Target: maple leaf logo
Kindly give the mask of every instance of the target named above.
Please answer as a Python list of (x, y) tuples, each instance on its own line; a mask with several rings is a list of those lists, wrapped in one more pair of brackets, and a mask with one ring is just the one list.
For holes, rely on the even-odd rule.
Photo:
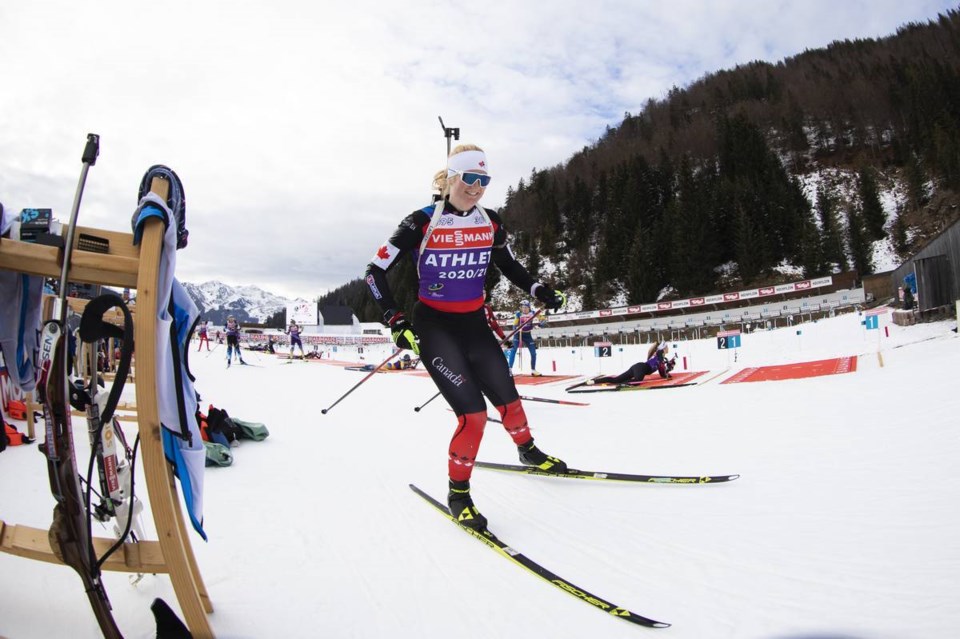
[(485, 161), (480, 160), (479, 165), (481, 168), (485, 167)]
[(379, 259), (385, 260), (389, 258), (390, 256), (388, 248), (386, 245), (382, 245), (376, 254)]

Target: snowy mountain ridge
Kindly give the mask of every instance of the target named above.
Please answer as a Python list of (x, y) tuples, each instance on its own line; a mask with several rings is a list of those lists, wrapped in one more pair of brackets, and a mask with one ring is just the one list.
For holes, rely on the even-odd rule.
[(294, 301), (264, 290), (256, 286), (248, 285), (230, 285), (216, 280), (212, 280), (198, 284), (183, 282), (183, 285), (200, 310), (201, 317), (215, 324), (224, 323), (228, 315), (234, 315), (240, 323), (248, 322), (263, 323), (271, 316), (285, 308)]

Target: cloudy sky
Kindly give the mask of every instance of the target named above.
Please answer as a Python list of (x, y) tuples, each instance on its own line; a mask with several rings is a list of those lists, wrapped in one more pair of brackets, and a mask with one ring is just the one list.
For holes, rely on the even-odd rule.
[(69, 216), (87, 132), (101, 134), (101, 155), (89, 174), (81, 215), (83, 225), (128, 231), (140, 180), (147, 167), (161, 162), (176, 170), (185, 185), (190, 246), (179, 254), (178, 277), (191, 283), (217, 279), (232, 284), (252, 284), (282, 295), (311, 298), (361, 275), (371, 255), (406, 213), (429, 202), (431, 175), (444, 165), (446, 145), (438, 117), (461, 130), (461, 140), (485, 147), (494, 178), (483, 204), (501, 206), (507, 188), (535, 169), (557, 165), (652, 99), (662, 99), (672, 86), (683, 87), (708, 73), (758, 59), (773, 62), (843, 38), (885, 37), (907, 22), (924, 22), (957, 5), (937, 0), (728, 0), (595, 0), (492, 0), (477, 2), (355, 0), (335, 3), (295, 1), (47, 1), (4, 3), (0, 10), (0, 200), (7, 208), (50, 207), (61, 220)]

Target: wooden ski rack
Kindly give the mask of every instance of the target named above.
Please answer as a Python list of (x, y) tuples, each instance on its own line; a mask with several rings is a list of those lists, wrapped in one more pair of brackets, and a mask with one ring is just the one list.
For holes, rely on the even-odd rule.
[[(132, 234), (78, 227), (74, 238), (87, 233), (109, 240), (109, 254), (79, 250), (74, 246), (68, 280), (74, 282), (137, 289), (137, 315), (135, 331), (137, 369), (136, 404), (141, 456), (150, 506), (159, 540), (127, 543), (103, 564), (103, 569), (113, 571), (169, 574), (186, 624), (196, 639), (214, 637), (207, 616), (214, 610), (200, 574), (188, 535), (172, 470), (163, 453), (158, 407), (156, 347), (159, 267), (165, 228), (159, 217), (145, 219), (140, 247), (134, 246)], [(60, 279), (63, 255), (61, 248), (0, 238), (0, 269)], [(0, 519), (0, 551), (31, 559), (62, 564), (49, 543), (47, 530), (5, 523)], [(162, 178), (154, 178), (150, 189), (165, 201), (170, 185)], [(93, 543), (99, 557), (116, 541), (111, 539), (95, 538)]]

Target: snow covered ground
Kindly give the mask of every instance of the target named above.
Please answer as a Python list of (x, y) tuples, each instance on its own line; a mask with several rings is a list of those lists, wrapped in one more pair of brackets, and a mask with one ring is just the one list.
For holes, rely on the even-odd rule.
[[(525, 402), (534, 434), (543, 449), (583, 469), (670, 474), (742, 474), (729, 484), (682, 486), (577, 482), (474, 471), (475, 502), (501, 538), (565, 578), (637, 613), (674, 624), (670, 629), (643, 629), (603, 613), (530, 575), (459, 531), (409, 490), (411, 481), (441, 499), (446, 491), (446, 451), (454, 421), (441, 399), (414, 413), (436, 391), (428, 378), (402, 374), (377, 375), (325, 415), (320, 413), (364, 375), (317, 363), (290, 364), (249, 353), (250, 367), (225, 368), (222, 350), (191, 357), (203, 402), (226, 408), (234, 417), (266, 423), (272, 435), (264, 442), (243, 442), (232, 467), (207, 469), (205, 514), (209, 543), (193, 538), (200, 567), (216, 609), (210, 620), (218, 637), (408, 637), (482, 639), (525, 636), (564, 638), (928, 639), (957, 637), (960, 620), (960, 397), (956, 379), (960, 348), (953, 321), (898, 328), (883, 314), (879, 330), (865, 331), (855, 313), (816, 323), (746, 335), (735, 353), (717, 350), (715, 339), (676, 344), (689, 370), (708, 370), (701, 385), (659, 392), (566, 395), (563, 383), (520, 387), (523, 395), (589, 401), (589, 408)], [(78, 579), (70, 569), (0, 554), (0, 636), (11, 639), (100, 636)], [(53, 506), (42, 458), (34, 444), (0, 453), (0, 519), (45, 528)], [(177, 606), (168, 578), (149, 575), (132, 587), (126, 574), (106, 573), (106, 583), (119, 625), (127, 637), (151, 637), (150, 603), (158, 595)], [(719, 384), (742, 367), (864, 354), (855, 373), (777, 382)], [(638, 346), (601, 361), (591, 351), (541, 350), (541, 371), (583, 374), (617, 372), (640, 358)], [(516, 449), (497, 423), (489, 423), (480, 458), (514, 463)], [(82, 420), (76, 421), (77, 441), (86, 441)]]

